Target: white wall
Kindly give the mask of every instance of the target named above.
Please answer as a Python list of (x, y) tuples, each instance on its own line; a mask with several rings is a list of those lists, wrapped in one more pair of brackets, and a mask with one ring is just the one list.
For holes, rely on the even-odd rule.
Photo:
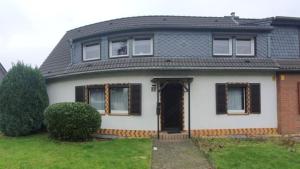
[(106, 75), (100, 74), (102, 75), (95, 75), (83, 76), (76, 78), (61, 80), (56, 82), (52, 82), (48, 83), (47, 88), (50, 104), (61, 102), (67, 102), (65, 101), (74, 102), (75, 100), (75, 86), (78, 86), (92, 84), (120, 83), (142, 83), (142, 116), (110, 116), (108, 115), (102, 116), (102, 123), (101, 127), (109, 129), (120, 129), (137, 130), (135, 129), (144, 130), (155, 130), (156, 124), (156, 92), (151, 92), (151, 76), (134, 75), (124, 76), (113, 75), (115, 74)]
[[(193, 77), (194, 79), (191, 85), (191, 129), (198, 129), (243, 128), (277, 128), (276, 81), (272, 79), (273, 73), (235, 73), (231, 72), (223, 73), (215, 73), (211, 72), (201, 73), (171, 72), (173, 73), (163, 72), (150, 72), (128, 73), (115, 73), (91, 75), (80, 76), (52, 81), (47, 83), (47, 88), (50, 101), (50, 104), (69, 101), (73, 102), (75, 99), (75, 86), (91, 84), (120, 83), (142, 83), (142, 116), (110, 116), (108, 115), (102, 116), (102, 128), (115, 129), (142, 130), (156, 130), (157, 123), (156, 110), (156, 92), (151, 92), (151, 79), (155, 77)], [(215, 83), (225, 83), (228, 82), (238, 82), (261, 83), (261, 114), (255, 115), (216, 115), (215, 106), (216, 102), (215, 95)], [(185, 113), (185, 117), (184, 128), (187, 129), (188, 120), (187, 113), (188, 108), (187, 93), (185, 93), (185, 101), (184, 105)]]
[[(222, 129), (245, 128), (277, 128), (277, 103), (276, 84), (276, 80), (272, 78), (273, 73), (231, 73), (227, 74), (221, 73), (205, 73), (195, 76), (194, 80), (191, 84), (191, 129)], [(239, 115), (216, 115), (216, 106), (215, 83), (226, 83), (229, 82), (236, 82), (261, 83), (261, 114)], [(185, 114), (185, 129), (187, 129), (188, 119), (187, 113)], [(187, 94), (185, 94), (185, 110), (187, 111)]]

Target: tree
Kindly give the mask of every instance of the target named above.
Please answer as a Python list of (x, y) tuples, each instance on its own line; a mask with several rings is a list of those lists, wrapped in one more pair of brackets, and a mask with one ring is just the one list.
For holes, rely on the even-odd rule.
[(49, 102), (47, 93), (46, 88), (45, 80), (40, 72), (37, 68), (33, 68), (18, 61), (18, 63), (12, 67), (3, 80), (0, 86), (0, 131), (6, 135), (11, 136), (18, 136), (27, 135), (33, 132), (40, 130), (43, 124), (43, 113), (44, 109), (48, 106)]

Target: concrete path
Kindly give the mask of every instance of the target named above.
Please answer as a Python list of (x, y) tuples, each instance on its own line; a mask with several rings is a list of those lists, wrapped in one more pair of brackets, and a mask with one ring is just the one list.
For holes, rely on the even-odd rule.
[(163, 141), (154, 140), (153, 146), (158, 148), (156, 149), (158, 150), (153, 150), (152, 157), (152, 169), (212, 169), (212, 168), (207, 160), (201, 153), (198, 149), (192, 142), (191, 140), (173, 141), (167, 141), (163, 140)]

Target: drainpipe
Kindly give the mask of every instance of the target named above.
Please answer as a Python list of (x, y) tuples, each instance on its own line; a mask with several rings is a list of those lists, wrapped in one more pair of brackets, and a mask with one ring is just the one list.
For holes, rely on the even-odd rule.
[(188, 135), (190, 139), (191, 137), (191, 131), (190, 116), (190, 82), (188, 82)]
[(157, 106), (156, 110), (157, 116), (157, 139), (161, 138), (160, 137), (159, 132), (159, 122), (160, 120), (159, 119), (161, 110), (160, 97), (159, 98), (160, 91), (160, 87), (158, 82), (157, 85)]

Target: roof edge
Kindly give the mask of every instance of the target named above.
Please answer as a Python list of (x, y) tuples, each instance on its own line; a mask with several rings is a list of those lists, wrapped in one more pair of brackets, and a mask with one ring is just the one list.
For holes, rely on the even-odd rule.
[(3, 65), (0, 63), (0, 68), (6, 75), (7, 72)]
[(300, 17), (296, 17), (282, 16), (276, 16), (272, 18), (272, 25), (276, 25), (291, 26), (300, 26)]
[(62, 78), (72, 76), (89, 74), (106, 72), (110, 72), (127, 71), (146, 70), (156, 70), (160, 71), (169, 70), (185, 70), (189, 71), (200, 70), (212, 71), (225, 70), (236, 70), (255, 71), (262, 70), (275, 71), (279, 69), (278, 67), (260, 67), (252, 68), (254, 67), (249, 68), (245, 67), (175, 67), (150, 67), (136, 67), (134, 68), (118, 68), (114, 69), (98, 70), (87, 71), (83, 72), (79, 72), (64, 74), (57, 75), (51, 76), (44, 76), (47, 80), (52, 79)]

